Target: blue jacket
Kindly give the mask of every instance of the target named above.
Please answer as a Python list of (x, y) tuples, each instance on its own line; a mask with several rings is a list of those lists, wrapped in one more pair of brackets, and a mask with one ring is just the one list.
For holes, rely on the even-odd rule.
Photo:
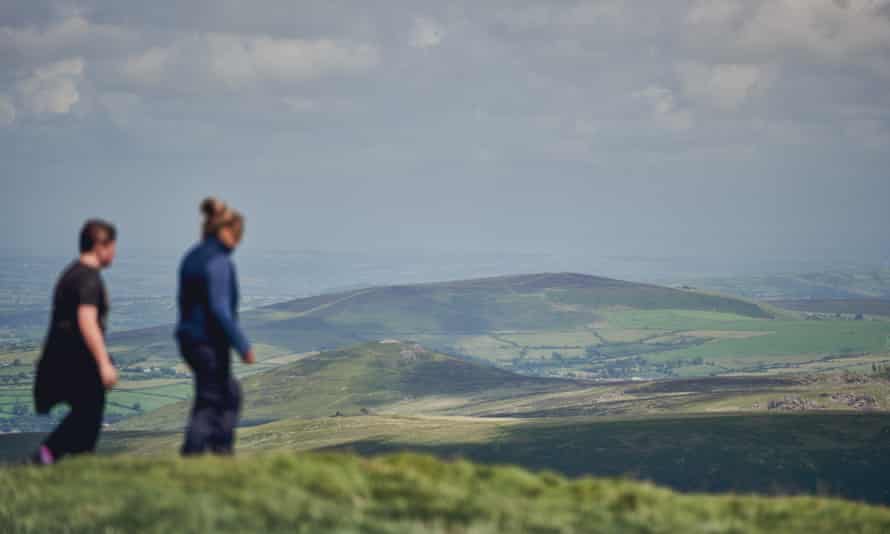
[(178, 299), (179, 317), (176, 332), (178, 338), (189, 343), (205, 343), (213, 346), (226, 348), (233, 347), (243, 356), (250, 350), (250, 345), (238, 325), (237, 316), (239, 293), (235, 269), (230, 257), (231, 250), (215, 237), (208, 237), (192, 248), (185, 256), (180, 266)]

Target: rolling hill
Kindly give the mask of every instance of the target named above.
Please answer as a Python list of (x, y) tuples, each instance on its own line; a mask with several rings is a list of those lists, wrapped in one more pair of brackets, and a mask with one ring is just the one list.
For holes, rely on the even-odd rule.
[[(488, 365), (481, 364), (430, 351), (418, 345), (391, 340), (361, 344), (353, 347), (314, 354), (276, 368), (246, 377), (242, 384), (244, 395), (244, 418), (247, 424), (297, 417), (319, 417), (376, 413), (381, 410), (404, 413), (422, 411), (417, 405), (432, 399), (453, 409), (475, 403), (525, 396), (545, 392), (567, 391), (578, 387), (577, 383), (562, 380), (523, 376)], [(116, 428), (131, 429), (181, 429), (189, 407), (188, 402), (180, 402), (123, 422)]]
[[(600, 311), (613, 309), (642, 310), (683, 310), (718, 313), (749, 318), (773, 318), (774, 312), (758, 304), (735, 298), (578, 274), (563, 273), (508, 276), (464, 281), (370, 288), (299, 299), (246, 312), (242, 317), (244, 327), (258, 344), (278, 347), (293, 352), (303, 352), (350, 345), (360, 341), (433, 335), (456, 337), (502, 331), (554, 331), (583, 329), (606, 319)], [(154, 356), (176, 358), (169, 327), (124, 332), (112, 336), (110, 343), (118, 349), (116, 354), (123, 363)]]

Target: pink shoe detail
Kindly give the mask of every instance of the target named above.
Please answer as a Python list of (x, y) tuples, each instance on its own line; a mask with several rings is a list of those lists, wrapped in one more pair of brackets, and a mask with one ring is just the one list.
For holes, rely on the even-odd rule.
[(41, 445), (38, 452), (39, 462), (44, 465), (50, 465), (54, 463), (55, 459), (53, 454), (51, 450), (45, 445)]

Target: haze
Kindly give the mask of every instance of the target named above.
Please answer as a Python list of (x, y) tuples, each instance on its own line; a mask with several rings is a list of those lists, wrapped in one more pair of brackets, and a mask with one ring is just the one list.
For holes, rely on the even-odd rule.
[(258, 250), (387, 250), (544, 252), (551, 255), (692, 257), (754, 263), (779, 258), (880, 261), (890, 256), (890, 150), (890, 0), (649, 2), (358, 2), (116, 1), (50, 2), (27, 0), (0, 4), (0, 144), (3, 247), (44, 253), (73, 251), (75, 229), (87, 215), (115, 220), (128, 248), (178, 250), (197, 237), (199, 199), (216, 193), (248, 215), (248, 247)]

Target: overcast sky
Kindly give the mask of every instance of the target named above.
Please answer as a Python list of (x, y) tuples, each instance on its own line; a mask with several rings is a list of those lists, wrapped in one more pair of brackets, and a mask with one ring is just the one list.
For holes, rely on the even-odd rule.
[(537, 2), (200, 1), (9, 1), (0, 2), (0, 141), (3, 247), (51, 252), (73, 250), (75, 229), (86, 216), (101, 215), (117, 222), (130, 248), (180, 248), (197, 236), (199, 199), (212, 192), (248, 215), (248, 243), (258, 249), (380, 250), (385, 249), (544, 251), (552, 253), (740, 258), (800, 257), (882, 259), (890, 252), (890, 0), (773, 0)]

